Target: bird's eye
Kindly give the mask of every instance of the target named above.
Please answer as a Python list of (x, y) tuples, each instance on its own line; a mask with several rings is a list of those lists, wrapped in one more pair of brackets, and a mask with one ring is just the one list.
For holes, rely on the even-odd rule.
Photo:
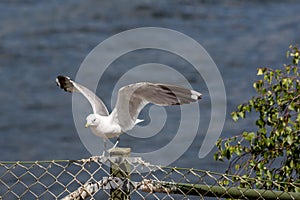
[(95, 119), (91, 120), (94, 122), (97, 120)]

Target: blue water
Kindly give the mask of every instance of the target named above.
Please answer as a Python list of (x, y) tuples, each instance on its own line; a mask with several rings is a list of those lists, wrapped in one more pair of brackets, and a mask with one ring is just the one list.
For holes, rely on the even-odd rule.
[[(217, 64), (225, 83), (227, 98), (227, 119), (222, 133), (222, 137), (238, 134), (243, 131), (253, 128), (253, 124), (250, 120), (236, 125), (230, 118), (229, 113), (234, 110), (237, 105), (245, 101), (253, 95), (252, 83), (256, 78), (256, 68), (263, 66), (273, 66), (279, 68), (286, 62), (285, 53), (290, 44), (299, 44), (300, 22), (299, 8), (300, 4), (296, 1), (266, 1), (262, 3), (258, 1), (222, 1), (224, 3), (200, 1), (167, 1), (151, 3), (147, 0), (135, 1), (100, 1), (94, 0), (78, 1), (23, 1), (0, 1), (0, 146), (0, 160), (37, 160), (60, 159), (76, 159), (91, 156), (81, 142), (75, 128), (72, 113), (71, 95), (62, 92), (55, 84), (56, 75), (64, 74), (74, 78), (81, 63), (90, 51), (103, 40), (122, 31), (137, 27), (152, 26), (170, 28), (181, 32), (197, 40), (208, 52)], [(212, 158), (213, 152), (203, 159), (198, 159), (199, 143), (203, 137), (197, 136), (195, 140), (186, 153), (172, 165), (222, 171), (226, 168), (226, 163), (215, 163)], [(109, 104), (111, 95), (111, 84), (116, 82), (120, 75), (118, 71), (111, 70), (108, 74), (108, 78), (103, 80), (105, 84), (99, 94), (105, 103)], [(186, 74), (194, 88), (205, 94), (207, 90), (202, 84), (201, 80), (194, 80), (192, 71), (186, 70)], [(152, 150), (154, 143), (158, 148), (164, 145), (163, 140), (158, 138), (150, 143), (145, 142), (132, 148), (145, 148), (140, 151)], [(200, 106), (203, 123), (207, 123), (206, 119), (210, 117), (210, 103), (204, 100)], [(157, 56), (158, 52), (154, 52), (152, 56), (165, 63), (177, 63), (172, 56), (166, 55)], [(124, 65), (123, 70), (143, 62), (127, 59), (125, 63), (115, 63), (119, 67)], [(174, 127), (170, 125), (163, 130), (167, 136), (166, 140), (171, 137)], [(122, 146), (126, 146), (126, 135)]]

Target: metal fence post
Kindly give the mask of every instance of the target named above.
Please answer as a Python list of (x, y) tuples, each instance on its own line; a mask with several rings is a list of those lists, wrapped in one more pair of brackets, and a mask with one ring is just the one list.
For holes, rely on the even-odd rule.
[[(131, 148), (115, 148), (110, 150), (110, 156), (117, 158), (112, 162), (111, 160), (110, 167), (110, 176), (113, 177), (118, 177), (122, 179), (126, 180), (130, 179), (130, 163), (128, 163), (127, 159), (130, 155), (131, 151)], [(117, 200), (130, 200), (130, 191), (124, 191), (124, 186), (123, 189), (117, 189), (113, 190), (113, 188), (110, 192), (110, 199)], [(125, 180), (124, 184), (128, 183)]]

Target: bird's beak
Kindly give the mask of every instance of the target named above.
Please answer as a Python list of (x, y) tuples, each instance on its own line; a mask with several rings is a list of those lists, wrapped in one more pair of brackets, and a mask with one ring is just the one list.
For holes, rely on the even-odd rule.
[(85, 128), (88, 128), (89, 126), (89, 124), (87, 122), (85, 125)]

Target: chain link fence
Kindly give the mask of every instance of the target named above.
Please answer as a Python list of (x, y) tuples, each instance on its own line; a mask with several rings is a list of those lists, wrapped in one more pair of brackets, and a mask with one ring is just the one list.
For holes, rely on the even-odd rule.
[[(201, 170), (172, 167), (167, 167), (152, 165), (139, 158), (135, 158), (123, 156), (116, 156), (104, 157), (100, 156), (86, 159), (76, 160), (60, 160), (28, 162), (0, 162), (0, 199), (62, 199), (66, 200), (75, 199), (217, 199), (225, 198), (244, 199), (300, 199), (300, 184), (296, 184), (289, 183), (292, 189), (291, 191), (282, 191), (280, 187), (283, 183), (271, 182), (275, 185), (274, 190), (268, 190), (264, 189), (264, 185), (269, 184), (269, 181), (252, 179)], [(248, 183), (248, 188), (243, 188), (239, 187), (240, 183), (244, 183)]]

